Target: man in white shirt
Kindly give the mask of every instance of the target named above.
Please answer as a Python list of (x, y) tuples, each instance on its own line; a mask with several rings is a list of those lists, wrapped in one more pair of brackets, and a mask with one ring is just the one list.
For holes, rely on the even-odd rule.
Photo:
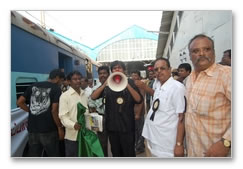
[(184, 85), (179, 82), (175, 80), (171, 76), (171, 69), (170, 64), (168, 60), (164, 58), (158, 58), (155, 62), (154, 66), (154, 70), (156, 75), (157, 80), (154, 84), (154, 90), (145, 85), (145, 91), (153, 95), (153, 102), (149, 111), (146, 118), (144, 126), (142, 135), (147, 140), (147, 144), (152, 156), (159, 157), (165, 157), (184, 156), (184, 148), (183, 144), (184, 136), (184, 120), (185, 98), (184, 100), (185, 89)]
[(84, 77), (82, 77), (81, 80), (81, 89), (84, 90), (84, 91), (88, 98), (89, 98), (92, 93), (92, 89), (89, 87), (88, 83), (88, 79)]
[(67, 77), (70, 82), (70, 88), (65, 92), (61, 95), (59, 103), (59, 119), (60, 117), (62, 123), (65, 128), (65, 135), (64, 139), (65, 143), (65, 152), (67, 157), (78, 157), (78, 145), (77, 136), (78, 132), (81, 128), (86, 126), (81, 126), (77, 121), (77, 104), (80, 102), (83, 106), (87, 108), (85, 113), (88, 113), (88, 98), (83, 90), (80, 88), (81, 84), (81, 73), (77, 71), (73, 71)]

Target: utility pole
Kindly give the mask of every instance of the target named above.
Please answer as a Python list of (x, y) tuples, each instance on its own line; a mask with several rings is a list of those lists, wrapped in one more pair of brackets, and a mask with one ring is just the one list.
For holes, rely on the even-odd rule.
[(42, 11), (40, 12), (41, 16), (41, 26), (44, 28), (46, 28), (45, 19), (45, 11)]

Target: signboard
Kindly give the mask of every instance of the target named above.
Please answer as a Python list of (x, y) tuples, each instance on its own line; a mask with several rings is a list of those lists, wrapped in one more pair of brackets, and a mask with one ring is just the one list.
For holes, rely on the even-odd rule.
[(27, 143), (28, 139), (28, 133), (27, 129), (28, 119), (28, 112), (26, 112), (23, 110), (19, 108), (18, 108), (11, 110), (11, 157), (22, 157), (24, 149)]

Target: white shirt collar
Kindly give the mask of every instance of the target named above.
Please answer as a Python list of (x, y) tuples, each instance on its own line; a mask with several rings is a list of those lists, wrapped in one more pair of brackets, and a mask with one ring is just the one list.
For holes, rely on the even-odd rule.
[[(70, 94), (71, 95), (75, 93), (79, 94), (70, 86), (70, 88), (68, 90)], [(80, 87), (80, 95), (83, 95), (84, 93), (84, 89), (83, 91)]]
[(161, 85), (160, 89), (165, 90), (166, 90), (172, 85), (170, 85), (172, 81), (174, 81), (173, 77), (171, 77), (162, 85)]

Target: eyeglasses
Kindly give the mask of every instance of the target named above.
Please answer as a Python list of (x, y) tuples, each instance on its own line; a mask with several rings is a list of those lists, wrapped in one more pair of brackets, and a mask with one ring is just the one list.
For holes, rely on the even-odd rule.
[(169, 68), (161, 67), (157, 67), (153, 69), (155, 70), (153, 71), (158, 72), (159, 70), (163, 71)]

